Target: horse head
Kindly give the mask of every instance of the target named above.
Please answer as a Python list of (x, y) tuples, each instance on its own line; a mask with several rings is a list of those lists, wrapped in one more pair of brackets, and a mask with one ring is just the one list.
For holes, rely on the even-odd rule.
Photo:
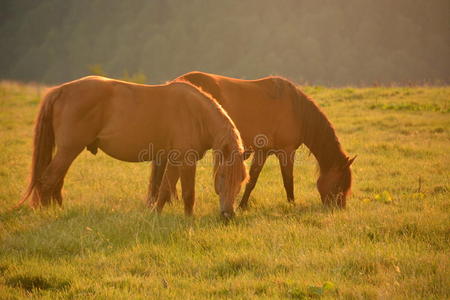
[(242, 185), (246, 182), (248, 175), (246, 167), (244, 163), (244, 152), (240, 149), (231, 150), (226, 147), (219, 151), (215, 151), (214, 181), (215, 191), (220, 197), (220, 202), (221, 214), (226, 218), (230, 218), (234, 216), (234, 200), (239, 192)]
[(350, 165), (355, 161), (356, 155), (353, 159), (347, 158), (347, 161), (343, 165), (339, 166), (333, 167), (326, 171), (321, 173), (317, 181), (317, 187), (319, 191), (321, 198), (322, 202), (326, 205), (331, 206), (336, 206), (340, 208), (345, 208), (346, 204), (346, 199), (350, 192), (352, 180), (352, 175)]

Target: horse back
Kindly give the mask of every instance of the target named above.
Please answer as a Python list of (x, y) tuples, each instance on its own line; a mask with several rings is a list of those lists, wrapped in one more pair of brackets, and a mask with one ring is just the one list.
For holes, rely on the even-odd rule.
[(267, 140), (267, 147), (281, 147), (285, 144), (297, 144), (299, 127), (295, 107), (296, 95), (292, 90), (293, 86), (286, 80), (280, 77), (272, 76), (254, 80), (244, 80), (217, 75), (199, 72), (191, 72), (180, 77), (199, 87), (217, 99), (235, 123), (240, 132), (246, 148), (255, 147), (255, 137), (262, 135), (266, 136)]

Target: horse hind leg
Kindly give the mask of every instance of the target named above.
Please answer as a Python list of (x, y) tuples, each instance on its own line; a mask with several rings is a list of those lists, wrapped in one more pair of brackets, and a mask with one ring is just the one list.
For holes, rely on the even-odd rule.
[[(76, 150), (58, 150), (50, 163), (39, 180), (37, 191), (36, 191), (38, 195), (34, 195), (32, 203), (40, 203), (44, 206), (47, 206), (55, 202), (62, 206), (62, 198), (61, 191), (63, 184), (65, 176), (71, 164), (81, 151), (81, 148)], [(40, 201), (35, 198), (39, 197)]]
[(170, 167), (172, 168), (168, 168), (167, 172), (166, 172), (168, 183), (166, 186), (170, 193), (170, 196), (169, 201), (171, 201), (171, 199), (178, 200), (178, 196), (177, 192), (176, 185), (180, 177), (179, 171), (178, 167)]
[[(60, 206), (62, 206), (62, 188), (64, 183), (64, 179), (60, 179), (55, 186), (52, 193), (52, 198), (53, 202), (55, 202)], [(63, 178), (65, 175), (64, 173)]]
[(162, 181), (157, 199), (157, 203), (156, 208), (159, 214), (163, 208), (166, 203), (171, 201), (171, 197), (178, 199), (176, 188), (176, 185), (179, 178), (179, 172), (178, 167), (168, 164), (165, 173), (163, 177), (163, 181)]
[(179, 169), (180, 173), (180, 178), (182, 189), (182, 196), (184, 203), (184, 210), (186, 216), (192, 216), (195, 200), (195, 182), (196, 164), (191, 166), (184, 166)]
[(254, 154), (250, 169), (249, 175), (250, 177), (248, 183), (246, 184), (244, 193), (242, 198), (239, 204), (239, 208), (244, 209), (248, 208), (248, 202), (250, 195), (254, 188), (258, 179), (260, 173), (264, 165), (268, 155), (267, 151), (263, 150), (257, 150)]
[(149, 185), (148, 192), (147, 201), (147, 205), (148, 207), (152, 207), (156, 202), (158, 197), (159, 192), (161, 183), (163, 179), (166, 169), (168, 161), (166, 157), (162, 157), (157, 159), (152, 163), (152, 168)]

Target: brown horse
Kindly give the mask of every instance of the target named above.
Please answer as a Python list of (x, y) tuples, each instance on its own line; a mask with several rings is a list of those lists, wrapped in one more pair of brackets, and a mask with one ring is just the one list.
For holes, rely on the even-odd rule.
[[(152, 189), (158, 191), (168, 161), (179, 168), (186, 214), (191, 215), (193, 211), (196, 161), (202, 157), (207, 149), (211, 148), (221, 154), (221, 159), (217, 161), (214, 174), (216, 191), (220, 198), (221, 213), (225, 216), (232, 216), (234, 199), (248, 175), (243, 160), (243, 148), (240, 136), (232, 121), (221, 107), (207, 95), (191, 84), (184, 82), (174, 82), (163, 85), (153, 86), (136, 84), (95, 76), (89, 76), (52, 88), (42, 102), (35, 129), (31, 179), (28, 189), (20, 204), (32, 194), (31, 206), (46, 206), (54, 202), (61, 205), (62, 201), (61, 191), (65, 174), (73, 161), (85, 147), (94, 154), (99, 148), (112, 157), (126, 162), (153, 161), (153, 174)], [(56, 146), (56, 152), (53, 157), (53, 151)]]
[[(294, 201), (293, 182), (293, 167), (295, 151), (300, 145), (305, 144), (317, 159), (320, 167), (320, 175), (316, 184), (324, 204), (344, 208), (351, 186), (352, 177), (350, 167), (355, 158), (351, 159), (344, 153), (331, 123), (315, 102), (304, 94), (293, 84), (284, 78), (276, 77), (268, 77), (256, 80), (243, 80), (199, 72), (191, 72), (177, 78), (178, 81), (187, 81), (199, 87), (204, 91), (212, 95), (228, 113), (235, 123), (241, 134), (246, 151), (254, 152), (250, 173), (250, 179), (246, 187), (239, 207), (247, 207), (250, 194), (254, 188), (259, 175), (268, 155), (275, 154), (279, 160), (284, 185), (288, 201)], [(170, 200), (170, 193), (175, 194), (175, 186), (179, 175), (176, 169), (170, 167), (167, 171), (168, 179), (161, 192), (166, 200)]]

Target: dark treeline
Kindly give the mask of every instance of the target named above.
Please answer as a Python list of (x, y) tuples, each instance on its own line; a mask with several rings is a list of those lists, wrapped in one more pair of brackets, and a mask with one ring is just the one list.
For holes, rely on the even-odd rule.
[(255, 78), (272, 74), (282, 75), (298, 82), (333, 85), (423, 82), (450, 83), (450, 0), (342, 0), (230, 0), (224, 1), (202, 0), (113, 0), (40, 0), (0, 0), (0, 78), (57, 83), (88, 75), (90, 66), (99, 65), (111, 77), (121, 77), (125, 72), (146, 74), (149, 84), (166, 81), (191, 70), (198, 70), (243, 78)]

